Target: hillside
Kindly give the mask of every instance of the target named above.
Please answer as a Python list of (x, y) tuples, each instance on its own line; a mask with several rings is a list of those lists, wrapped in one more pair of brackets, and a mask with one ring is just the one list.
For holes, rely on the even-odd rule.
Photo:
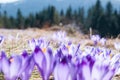
[[(96, 0), (91, 0), (90, 2), (87, 0), (78, 0), (76, 1), (72, 0), (66, 1), (68, 0), (43, 0), (45, 1), (37, 0), (30, 0), (32, 1), (26, 0), (19, 0), (21, 1), (17, 3), (3, 4), (1, 6), (0, 12), (1, 11), (3, 12), (5, 9), (8, 13), (8, 15), (16, 16), (16, 14), (19, 7), (22, 11), (23, 13), (23, 15), (28, 16), (29, 13), (35, 13), (40, 11), (50, 5), (51, 5), (55, 6), (58, 11), (60, 11), (62, 9), (66, 10), (70, 5), (71, 5), (73, 9), (76, 9), (80, 7), (84, 7), (85, 9), (86, 10), (94, 4), (95, 4)], [(103, 6), (105, 6), (108, 1), (111, 1), (114, 7), (115, 8), (119, 10), (120, 5), (119, 0), (101, 0)]]

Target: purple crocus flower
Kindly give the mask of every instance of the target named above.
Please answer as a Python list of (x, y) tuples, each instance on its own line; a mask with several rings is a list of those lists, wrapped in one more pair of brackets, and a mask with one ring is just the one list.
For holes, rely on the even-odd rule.
[(71, 55), (73, 57), (78, 55), (80, 51), (80, 44), (76, 45), (72, 44), (73, 43), (68, 43), (68, 45), (61, 45), (59, 49), (61, 49), (61, 51), (64, 56), (67, 55)]
[[(69, 76), (69, 71), (70, 73), (69, 68), (69, 67), (66, 63), (62, 62), (60, 63), (62, 64), (60, 64), (55, 67), (54, 76), (55, 80), (68, 80)], [(63, 73), (63, 71), (64, 71), (64, 72)]]
[(34, 51), (35, 47), (38, 46), (43, 49), (47, 48), (49, 46), (50, 42), (43, 39), (44, 38), (41, 38), (37, 39), (33, 39), (28, 41), (28, 43), (32, 51)]
[(0, 36), (0, 45), (3, 43), (4, 39), (4, 37), (2, 36)]
[(30, 77), (34, 68), (35, 63), (34, 62), (33, 58), (33, 54), (27, 55), (29, 54), (25, 51), (24, 50), (21, 56), (22, 62), (22, 66), (19, 72), (20, 79), (25, 80), (29, 80)]
[(69, 37), (68, 39), (67, 35), (65, 31), (58, 31), (54, 33), (53, 36), (53, 40), (56, 41), (57, 39), (57, 43), (60, 45), (64, 45), (63, 44), (68, 42), (69, 41)]
[(82, 74), (80, 74), (79, 76), (83, 75), (82, 76), (82, 79), (80, 78), (80, 76), (78, 80), (106, 80), (111, 80), (114, 75), (116, 70), (114, 69), (116, 69), (114, 66), (114, 68), (109, 65), (109, 61), (107, 62), (106, 60), (105, 62), (103, 61), (97, 60), (93, 57), (89, 55), (87, 56), (86, 57), (82, 59), (81, 66), (82, 70)]
[(1, 66), (2, 70), (2, 71), (6, 80), (16, 80), (18, 77), (19, 70), (21, 69), (22, 60), (21, 60), (20, 56), (16, 55), (12, 56), (8, 59), (3, 51), (2, 53), (1, 51), (1, 60), (2, 64), (1, 62), (2, 68)]
[(92, 35), (91, 38), (92, 41), (94, 41), (94, 45), (98, 45), (97, 44), (100, 39), (100, 36), (98, 35)]
[(114, 44), (114, 48), (119, 51), (120, 51), (120, 42), (115, 42)]
[(38, 46), (36, 46), (33, 54), (35, 63), (36, 64), (43, 79), (44, 80), (48, 80), (49, 78), (49, 77), (53, 71), (55, 64), (55, 62), (52, 51), (50, 48), (47, 48), (46, 52), (42, 51), (42, 49)]
[(33, 39), (28, 41), (29, 47), (30, 47), (33, 52), (35, 48), (35, 47), (37, 44), (35, 40), (36, 39)]
[(0, 68), (4, 75), (6, 80), (17, 80), (15, 79), (29, 80), (29, 79), (34, 68), (35, 62), (34, 64), (33, 55), (27, 55), (29, 54), (25, 51), (24, 50), (21, 56), (19, 55), (14, 55), (12, 56), (8, 59), (3, 51), (2, 53), (1, 51), (0, 60), (1, 64), (0, 62)]
[(72, 74), (71, 73), (72, 69), (70, 65), (69, 64), (68, 59), (65, 55), (61, 60), (62, 61), (59, 61), (56, 65), (53, 73), (54, 75), (55, 80), (72, 80)]
[(105, 45), (107, 40), (105, 38), (101, 38), (100, 41), (100, 43), (104, 46)]
[(2, 71), (2, 56), (5, 54), (1, 53), (0, 53), (0, 74)]

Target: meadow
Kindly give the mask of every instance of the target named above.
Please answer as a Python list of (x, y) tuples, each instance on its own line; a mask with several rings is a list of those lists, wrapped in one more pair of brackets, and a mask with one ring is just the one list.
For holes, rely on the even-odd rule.
[[(14, 54), (15, 55), (21, 55), (25, 49), (28, 53), (29, 54), (31, 54), (32, 50), (30, 45), (29, 42), (30, 41), (34, 39), (37, 39), (42, 38), (46, 40), (44, 41), (50, 41), (50, 46), (52, 46), (52, 48), (56, 50), (58, 47), (59, 42), (61, 42), (66, 45), (69, 41), (73, 43), (72, 44), (76, 45), (80, 44), (80, 50), (84, 52), (84, 51), (88, 50), (85, 48), (92, 48), (90, 47), (97, 49), (95, 48), (99, 48), (101, 51), (103, 47), (106, 50), (111, 51), (110, 54), (119, 54), (120, 48), (120, 41), (119, 37), (117, 38), (106, 38), (105, 41), (102, 42), (98, 41), (97, 44), (95, 43), (94, 38), (92, 41), (90, 34), (83, 34), (74, 29), (71, 29), (63, 27), (61, 28), (57, 26), (54, 26), (50, 28), (37, 29), (39, 28), (29, 28), (24, 30), (14, 29), (0, 29), (0, 35), (4, 37), (4, 39), (0, 46), (0, 51), (5, 51), (5, 52), (8, 58), (9, 57)], [(41, 75), (40, 77), (39, 70), (38, 71), (37, 66), (35, 66), (33, 71), (32, 72), (32, 76), (31, 74), (30, 80), (42, 80)], [(119, 80), (120, 77), (119, 74), (114, 74), (113, 77), (114, 79), (111, 80)], [(57, 39), (55, 35), (60, 31), (64, 32), (58, 35), (57, 34)], [(4, 79), (2, 74), (0, 78)], [(53, 76), (50, 76), (50, 79), (53, 79)], [(64, 78), (61, 80), (65, 80)], [(87, 78), (84, 80), (88, 80)], [(97, 80), (101, 80), (101, 79), (97, 79)], [(104, 79), (102, 79), (102, 80), (106, 80)], [(65, 31), (65, 36), (64, 34)], [(68, 45), (67, 47), (69, 47)], [(43, 49), (42, 47), (41, 49)], [(118, 59), (117, 61), (119, 61)], [(44, 50), (43, 51), (44, 53)]]

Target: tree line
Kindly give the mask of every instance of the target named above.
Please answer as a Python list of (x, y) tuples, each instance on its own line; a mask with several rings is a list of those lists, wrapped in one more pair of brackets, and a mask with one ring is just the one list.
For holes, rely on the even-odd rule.
[(58, 25), (60, 23), (67, 24), (72, 23), (74, 22), (85, 30), (88, 31), (90, 27), (96, 32), (100, 34), (102, 36), (117, 36), (120, 32), (120, 11), (113, 9), (111, 2), (108, 2), (105, 7), (103, 7), (100, 0), (97, 0), (95, 4), (91, 7), (89, 8), (87, 12), (85, 12), (84, 7), (80, 7), (77, 9), (73, 10), (71, 6), (68, 7), (67, 10), (63, 10), (63, 8), (61, 11), (57, 11), (57, 9), (53, 6), (49, 6), (41, 11), (40, 11), (36, 13), (35, 14), (31, 13), (27, 16), (23, 16), (23, 15), (20, 9), (17, 10), (17, 15), (16, 17), (10, 16), (9, 17), (7, 13), (5, 10), (3, 14), (0, 14), (0, 27), (5, 28), (12, 28), (25, 29), (29, 27), (36, 27), (41, 28), (45, 25), (51, 26), (56, 24)]

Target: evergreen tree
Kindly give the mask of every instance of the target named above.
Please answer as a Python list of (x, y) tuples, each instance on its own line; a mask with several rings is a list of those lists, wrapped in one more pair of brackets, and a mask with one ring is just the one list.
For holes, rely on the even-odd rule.
[(85, 23), (87, 24), (84, 24), (85, 27), (88, 31), (91, 26), (92, 20), (92, 18), (93, 6), (92, 7), (88, 9), (87, 13), (87, 17), (85, 19)]
[(7, 15), (7, 11), (4, 11), (3, 20), (3, 24), (4, 28), (10, 28), (10, 23)]
[(34, 27), (35, 23), (35, 19), (33, 14), (31, 13), (30, 13), (28, 18), (29, 20), (30, 27)]
[(63, 9), (60, 11), (59, 19), (60, 17), (60, 22), (62, 22), (63, 24), (65, 16)]
[(74, 10), (73, 15), (74, 20), (77, 21), (78, 19), (78, 14), (76, 10)]
[(113, 8), (111, 2), (109, 1), (106, 6), (106, 10), (105, 10), (107, 17), (111, 17), (111, 16), (113, 13)]
[(103, 15), (99, 18), (97, 26), (99, 27), (97, 29), (102, 36), (109, 36), (107, 35), (112, 36), (117, 36), (118, 32), (119, 33), (118, 29), (119, 29), (118, 19), (118, 15), (116, 9), (113, 14), (113, 8), (111, 2), (108, 2), (106, 6), (105, 12), (104, 15)]
[(119, 23), (120, 25), (118, 18), (119, 16), (117, 10), (115, 10), (113, 14), (112, 21), (113, 19), (113, 25), (115, 29), (114, 28), (114, 32), (113, 35), (117, 36), (120, 32), (120, 30), (119, 32), (120, 28), (119, 25), (120, 27)]
[(58, 12), (56, 11), (55, 10), (54, 16), (54, 20), (53, 24), (59, 24), (60, 20), (60, 17)]
[(64, 15), (64, 13), (63, 8), (60, 12), (60, 16), (63, 17)]
[(1, 9), (1, 4), (0, 6), (0, 27), (2, 27), (2, 20)]
[(35, 19), (35, 26), (38, 27), (42, 26), (42, 24), (44, 21), (43, 22), (44, 18), (43, 20), (44, 16), (43, 17), (44, 13), (41, 13), (44, 11), (37, 13), (36, 12)]
[(99, 29), (100, 25), (97, 25), (99, 22), (100, 17), (103, 15), (103, 10), (100, 0), (97, 0), (96, 5), (95, 3), (95, 7), (94, 5), (93, 8), (91, 16), (91, 20), (90, 27), (92, 27), (94, 29)]
[(24, 18), (20, 9), (18, 9), (17, 13), (16, 26), (17, 27), (20, 29), (24, 29)]
[(69, 7), (66, 11), (66, 18), (68, 19), (72, 19), (72, 9), (70, 5)]
[(108, 33), (109, 35), (113, 35), (114, 33), (115, 28), (113, 20), (113, 8), (111, 2), (108, 2), (106, 6), (105, 13), (106, 21), (106, 25), (107, 29), (105, 30), (107, 34)]
[(80, 23), (84, 24), (85, 15), (83, 14), (85, 14), (83, 6), (82, 8), (79, 8), (78, 10), (78, 14), (77, 18), (78, 16), (78, 21), (80, 21)]
[(58, 15), (54, 6), (51, 6), (50, 9), (50, 16), (49, 17), (51, 21), (51, 24), (55, 23), (55, 21), (56, 23), (55, 18), (56, 20)]
[(9, 27), (13, 29), (13, 28), (17, 28), (15, 26), (15, 21), (14, 17), (10, 16), (9, 20), (10, 22), (10, 26)]

